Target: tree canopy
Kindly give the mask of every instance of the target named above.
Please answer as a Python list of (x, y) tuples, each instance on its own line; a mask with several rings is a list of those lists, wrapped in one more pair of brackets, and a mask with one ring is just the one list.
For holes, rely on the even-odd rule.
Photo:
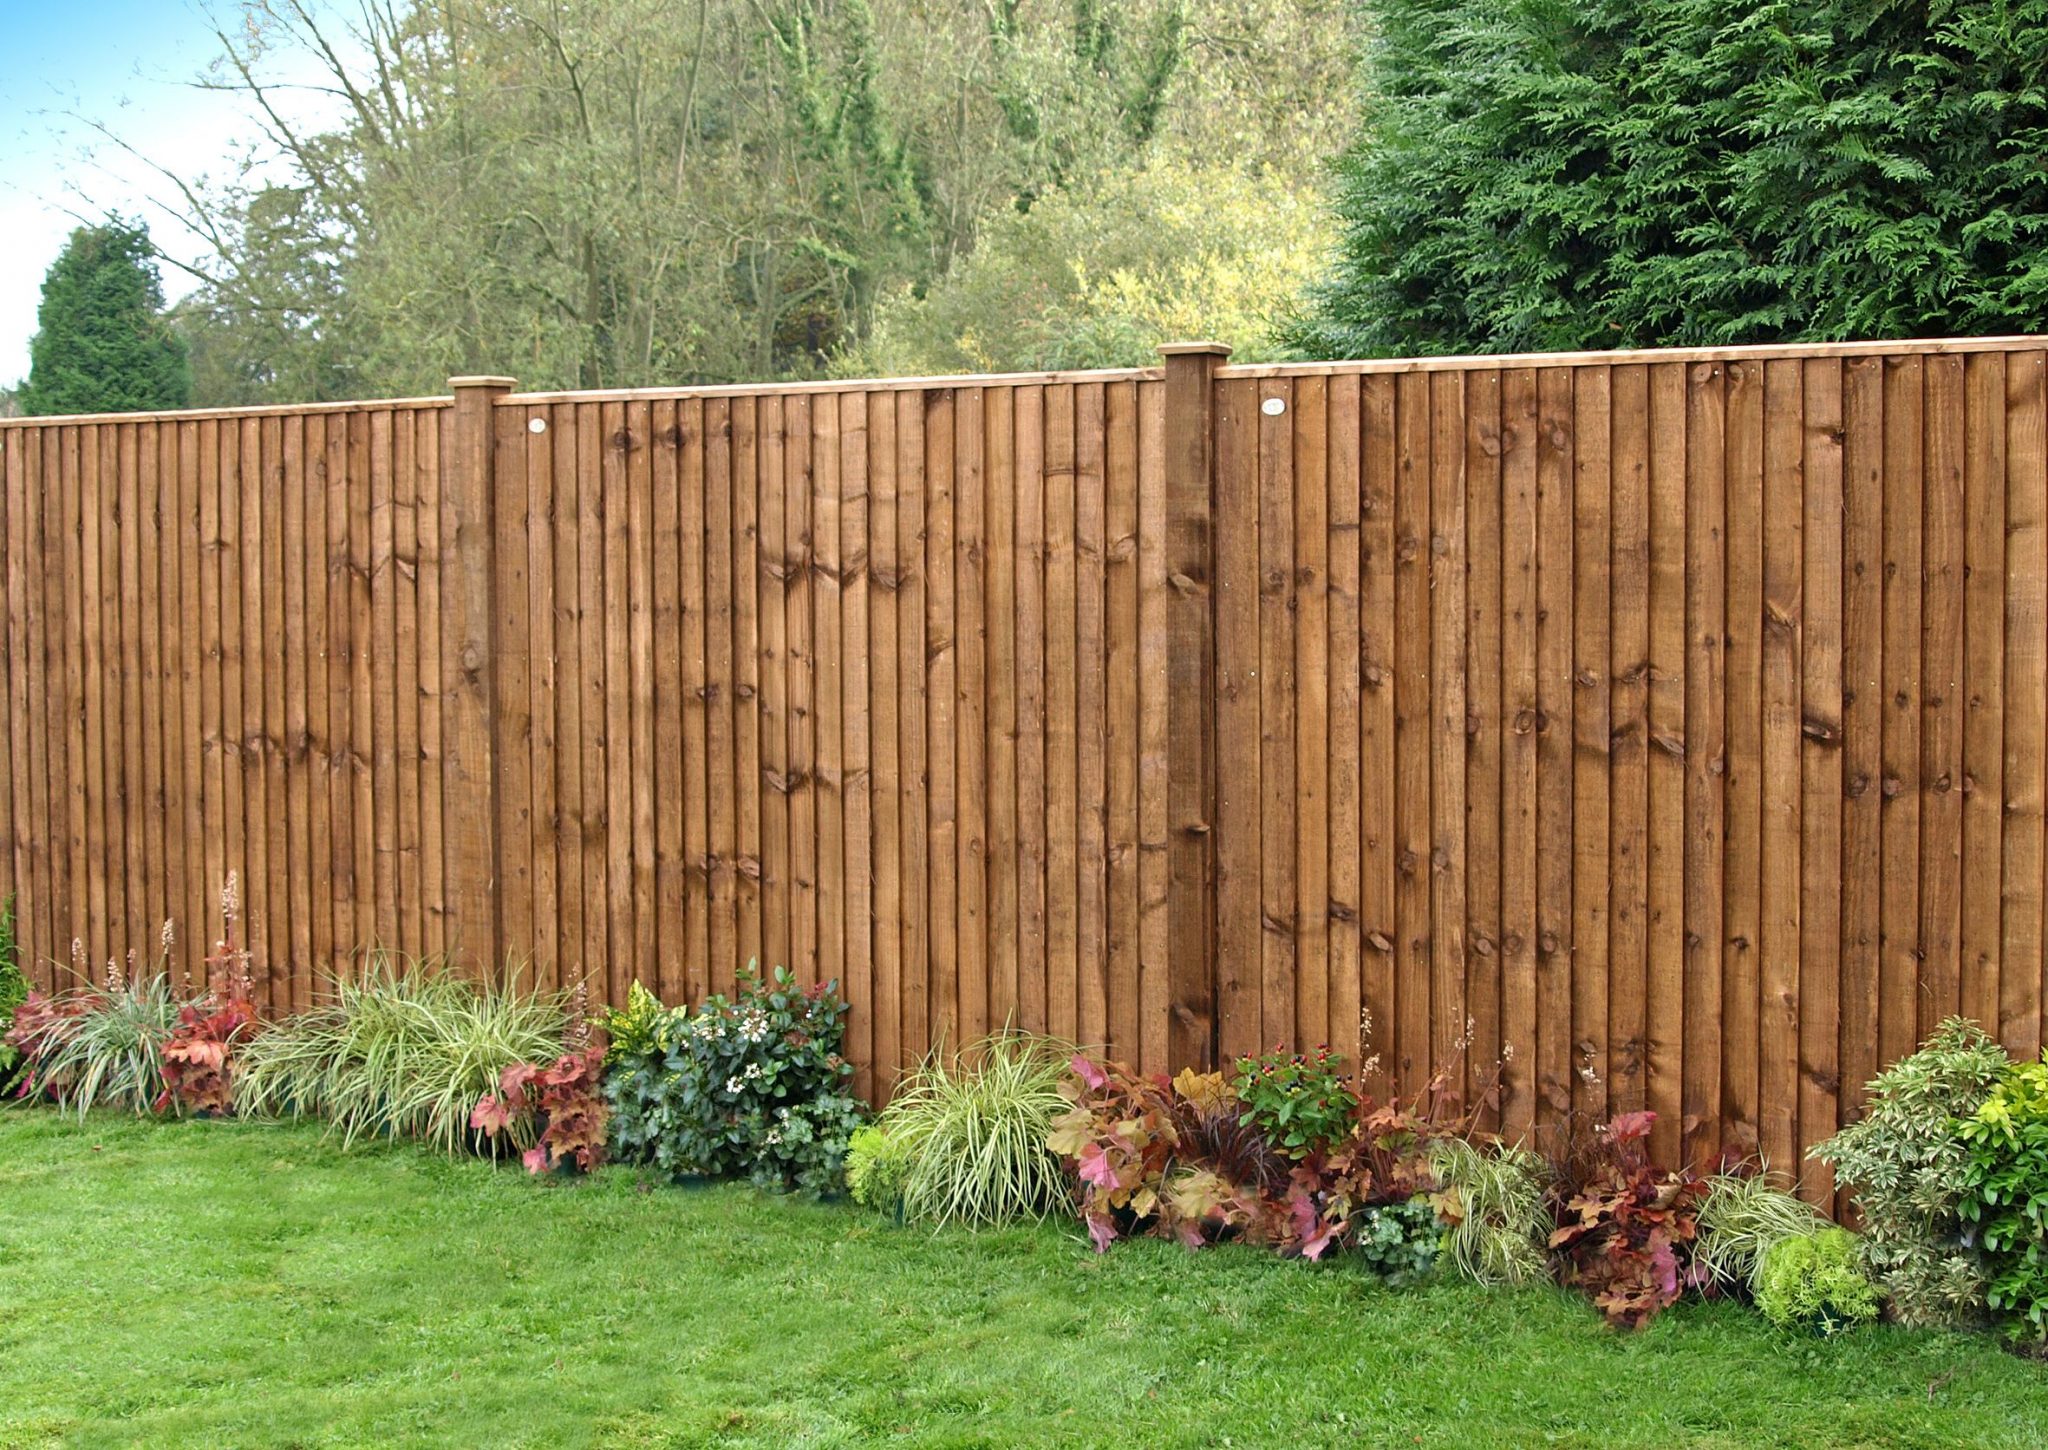
[[(1194, 156), (1256, 176), (1278, 156), (1299, 176), (1340, 146), (1351, 52), (1346, 0), (480, 0), (366, 6), (346, 26), (313, 0), (251, 0), (244, 28), (222, 31), (218, 84), (247, 98), (287, 175), (259, 167), (242, 186), (183, 185), (182, 219), (207, 247), (199, 290), (180, 310), (209, 403), (432, 390), (455, 372), (511, 372), (535, 387), (711, 382), (822, 374), (870, 338), (878, 312), (924, 296), (992, 227), (1005, 228), (1043, 202), (1114, 189), (1157, 159)], [(343, 107), (328, 130), (305, 131), (273, 75), (302, 72), (309, 62)]]
[(1339, 164), (1340, 259), (1288, 335), (1302, 352), (1338, 356), (2023, 332), (2048, 323), (2048, 0), (1373, 0), (1361, 132)]
[(77, 228), (44, 278), (37, 332), (30, 345), (31, 369), (16, 399), (22, 412), (34, 416), (182, 408), (190, 399), (190, 377), (184, 343), (164, 320), (162, 287), (147, 229), (115, 219), (102, 225)]

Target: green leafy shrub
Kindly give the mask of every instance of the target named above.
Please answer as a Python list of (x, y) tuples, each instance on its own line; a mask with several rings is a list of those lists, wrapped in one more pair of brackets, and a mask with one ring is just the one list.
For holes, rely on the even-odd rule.
[(1991, 1096), (1957, 1128), (1969, 1154), (1962, 1175), (1961, 1216), (1977, 1233), (1989, 1276), (1987, 1300), (2017, 1339), (2048, 1340), (2048, 1053), (2039, 1062), (2009, 1065)]
[(1810, 1204), (1773, 1184), (1765, 1171), (1725, 1171), (1707, 1178), (1698, 1212), (1698, 1235), (1693, 1258), (1718, 1287), (1755, 1293), (1764, 1261), (1773, 1245), (1786, 1239), (1812, 1235), (1825, 1227), (1828, 1220)]
[(1444, 1222), (1443, 1255), (1462, 1275), (1481, 1284), (1523, 1285), (1544, 1279), (1549, 1271), (1544, 1242), (1553, 1225), (1548, 1206), (1549, 1167), (1540, 1154), (1519, 1145), (1487, 1144), (1460, 1137), (1445, 1137), (1430, 1144), (1430, 1166), (1442, 1185), (1436, 1207)]
[(865, 1207), (892, 1213), (900, 1210), (911, 1161), (906, 1141), (870, 1123), (857, 1130), (849, 1141), (846, 1165), (846, 1174), (849, 1194), (855, 1202)]
[(1070, 1201), (1061, 1161), (1047, 1143), (1055, 1120), (1070, 1106), (1060, 1090), (1074, 1050), (1070, 1044), (1016, 1030), (996, 1032), (951, 1055), (935, 1051), (903, 1078), (877, 1121), (909, 1161), (901, 1190), (905, 1218), (933, 1224), (999, 1225), (1043, 1217)]
[(649, 996), (632, 997), (624, 1014), (607, 1020), (608, 1030), (617, 1029), (605, 1076), (605, 1095), (611, 1107), (613, 1149), (622, 1161), (646, 1163), (671, 1176), (746, 1177), (760, 1187), (822, 1195), (841, 1189), (849, 1139), (860, 1123), (861, 1107), (848, 1088), (854, 1070), (842, 1054), (847, 1006), (831, 982), (800, 988), (786, 969), (777, 968), (772, 981), (742, 972), (736, 999), (712, 996), (694, 1013), (683, 1007), (657, 1014)]
[[(561, 995), (523, 992), (515, 977), (477, 981), (457, 975), (440, 963), (377, 953), (359, 979), (337, 978), (331, 1000), (283, 1021), (244, 1046), (234, 1087), (238, 1107), (245, 1115), (324, 1117), (346, 1147), (363, 1135), (420, 1138), (451, 1153), (475, 1143), (470, 1117), (482, 1096), (499, 1089), (504, 1071), (517, 1063), (556, 1060), (569, 1020)], [(510, 1125), (517, 1146), (530, 1148), (533, 1125), (525, 1120)]]
[(1400, 1287), (1420, 1282), (1434, 1271), (1442, 1250), (1445, 1229), (1430, 1196), (1419, 1194), (1397, 1203), (1367, 1205), (1350, 1218), (1350, 1236), (1366, 1267), (1391, 1286)]
[(673, 1015), (650, 990), (636, 980), (630, 985), (626, 1007), (606, 1010), (601, 1023), (608, 1040), (605, 1062), (608, 1067), (630, 1058), (643, 1057), (660, 1050), (661, 1035)]
[(1839, 1181), (1849, 1189), (1864, 1226), (1858, 1243), (1865, 1267), (1903, 1323), (1924, 1325), (1967, 1323), (1986, 1310), (1990, 1271), (1981, 1243), (1961, 1212), (1968, 1185), (1969, 1152), (1956, 1121), (1973, 1116), (1997, 1086), (2009, 1062), (2004, 1051), (1973, 1023), (1954, 1017), (1941, 1024), (1918, 1051), (1895, 1064), (1868, 1084), (1863, 1118), (1811, 1150), (1811, 1156), (1834, 1166)]
[(1862, 1268), (1853, 1236), (1837, 1226), (1777, 1236), (1764, 1252), (1755, 1283), (1756, 1305), (1772, 1323), (1782, 1328), (1801, 1328), (1827, 1336), (1876, 1319), (1879, 1311), (1879, 1295)]
[(1360, 1101), (1344, 1078), (1340, 1058), (1324, 1045), (1311, 1053), (1287, 1054), (1277, 1048), (1272, 1053), (1239, 1059), (1232, 1085), (1242, 1105), (1244, 1122), (1257, 1128), (1273, 1146), (1296, 1160), (1343, 1143), (1350, 1136), (1358, 1120)]
[(1550, 1246), (1562, 1252), (1565, 1282), (1582, 1288), (1615, 1326), (1636, 1329), (1678, 1300), (1692, 1276), (1689, 1256), (1696, 1234), (1701, 1181), (1688, 1171), (1660, 1169), (1649, 1157), (1648, 1140), (1656, 1115), (1648, 1110), (1620, 1114), (1604, 1125), (1582, 1160), (1568, 1165), (1558, 1199), (1558, 1227), (1550, 1237)]
[[(13, 893), (9, 893), (0, 904), (0, 1033), (11, 1031), (16, 1011), (29, 999), (30, 987), (20, 968)], [(21, 1051), (0, 1037), (0, 1094), (5, 1094), (12, 1086), (20, 1070), (22, 1059)]]

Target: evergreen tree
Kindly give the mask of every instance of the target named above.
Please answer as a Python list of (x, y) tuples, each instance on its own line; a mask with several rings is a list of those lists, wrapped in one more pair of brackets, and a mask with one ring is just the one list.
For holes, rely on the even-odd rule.
[(162, 287), (146, 228), (113, 219), (103, 225), (76, 229), (46, 276), (38, 316), (39, 330), (31, 344), (31, 372), (21, 391), (21, 406), (29, 416), (166, 409), (184, 406), (190, 397), (190, 376), (184, 344), (164, 318)]
[(2048, 323), (2048, 0), (1372, 0), (1374, 40), (1367, 59), (1362, 137), (1338, 165), (1338, 204), (1345, 233), (1335, 268), (1289, 337), (1305, 353), (1342, 356), (2030, 332)]

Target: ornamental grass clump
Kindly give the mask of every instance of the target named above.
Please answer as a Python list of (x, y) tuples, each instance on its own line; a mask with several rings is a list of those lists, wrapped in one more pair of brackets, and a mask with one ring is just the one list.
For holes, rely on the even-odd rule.
[(1864, 1226), (1858, 1243), (1865, 1267), (1901, 1321), (1915, 1325), (1967, 1324), (1985, 1315), (1991, 1270), (1979, 1235), (1964, 1221), (1962, 1205), (1969, 1188), (1969, 1152), (1957, 1123), (1974, 1115), (1997, 1087), (2009, 1063), (2005, 1052), (1971, 1021), (1953, 1017), (1939, 1025), (1920, 1050), (1894, 1064), (1870, 1083), (1862, 1119), (1811, 1150), (1811, 1156), (1834, 1166), (1838, 1181), (1849, 1189)]
[(1544, 1243), (1553, 1226), (1547, 1198), (1551, 1171), (1541, 1155), (1523, 1146), (1446, 1136), (1430, 1144), (1429, 1164), (1442, 1185), (1435, 1202), (1444, 1222), (1443, 1255), (1457, 1272), (1476, 1283), (1518, 1286), (1544, 1280), (1549, 1272)]
[[(480, 981), (457, 975), (437, 960), (404, 959), (378, 951), (359, 978), (336, 978), (331, 1000), (288, 1019), (250, 1041), (241, 1052), (235, 1085), (236, 1107), (249, 1116), (323, 1117), (347, 1148), (362, 1136), (417, 1138), (451, 1153), (480, 1142), (469, 1121), (480, 1098), (499, 1089), (505, 1069), (521, 1062), (552, 1062), (560, 1054), (568, 1019), (563, 996), (522, 991), (516, 973)], [(512, 1141), (522, 1150), (531, 1147), (535, 1127), (529, 1120), (511, 1124)]]
[(106, 987), (79, 989), (49, 1000), (33, 993), (16, 1016), (16, 1037), (27, 1065), (23, 1094), (46, 1096), (82, 1117), (94, 1107), (127, 1109), (139, 1114), (150, 1112), (165, 1094), (164, 1052), (179, 1024), (181, 1005), (166, 973), (130, 978), (110, 967)]
[(1828, 1226), (1825, 1216), (1805, 1201), (1775, 1185), (1759, 1163), (1719, 1172), (1706, 1180), (1698, 1212), (1694, 1261), (1719, 1289), (1755, 1294), (1764, 1262), (1774, 1245), (1784, 1240), (1813, 1234)]
[(997, 1226), (1041, 1218), (1067, 1205), (1071, 1198), (1061, 1160), (1047, 1145), (1054, 1121), (1071, 1106), (1060, 1090), (1076, 1051), (1071, 1044), (1010, 1029), (990, 1035), (952, 1055), (934, 1051), (902, 1079), (878, 1124), (908, 1161), (900, 1192), (905, 1219), (937, 1225)]

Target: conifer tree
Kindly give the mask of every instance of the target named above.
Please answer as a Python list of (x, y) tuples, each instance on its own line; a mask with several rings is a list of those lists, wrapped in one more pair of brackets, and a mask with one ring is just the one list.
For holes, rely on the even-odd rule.
[(190, 376), (185, 346), (166, 320), (161, 283), (146, 228), (113, 219), (103, 225), (76, 229), (45, 277), (38, 316), (39, 330), (31, 344), (31, 371), (19, 397), (24, 413), (33, 416), (181, 408), (190, 400)]

